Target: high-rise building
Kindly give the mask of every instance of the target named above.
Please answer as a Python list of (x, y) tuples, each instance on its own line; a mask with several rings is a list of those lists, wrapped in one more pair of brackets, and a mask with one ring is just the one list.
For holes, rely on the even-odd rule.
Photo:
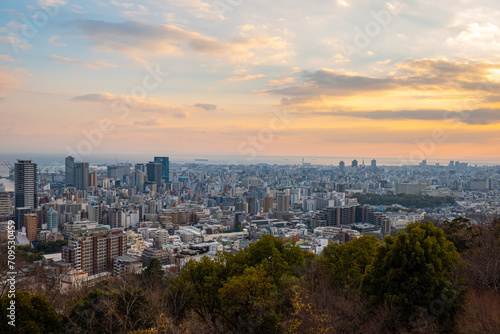
[(109, 178), (112, 179), (123, 181), (125, 176), (130, 174), (131, 170), (130, 166), (126, 165), (115, 165), (111, 166), (107, 166), (107, 173)]
[(148, 181), (157, 183), (158, 190), (161, 185), (162, 177), (162, 165), (161, 163), (153, 162), (149, 162), (147, 165), (147, 173)]
[(373, 159), (371, 161), (371, 167), (372, 169), (376, 169), (377, 167), (376, 161), (377, 160)]
[(256, 203), (256, 201), (254, 197), (248, 196), (250, 197), (247, 197), (248, 213), (251, 214), (256, 214), (257, 212), (258, 207)]
[(88, 206), (88, 216), (89, 220), (101, 224), (103, 219), (102, 216), (102, 206), (100, 205), (94, 205), (94, 204)]
[(161, 177), (165, 182), (166, 183), (170, 182), (169, 176), (170, 172), (169, 165), (169, 157), (154, 157), (154, 162), (157, 163), (161, 163), (162, 166)]
[(68, 156), (65, 160), (65, 180), (66, 186), (75, 186), (75, 162), (73, 157), (72, 156)]
[(357, 168), (358, 166), (358, 162), (355, 158), (352, 162), (352, 165), (350, 166)]
[(24, 217), (24, 226), (26, 229), (26, 234), (29, 241), (32, 242), (37, 240), (37, 235), (38, 229), (37, 227), (38, 217), (36, 214), (32, 213), (30, 214), (25, 214)]
[(47, 229), (51, 231), (52, 232), (56, 232), (58, 231), (59, 217), (59, 213), (52, 208), (54, 207), (50, 207), (47, 213)]
[(68, 245), (63, 247), (62, 252), (62, 257), (64, 262), (71, 263), (75, 269), (82, 270), (90, 275), (92, 275), (107, 271), (110, 272), (113, 270), (113, 259), (126, 254), (126, 235), (121, 231), (112, 231), (105, 227), (96, 227), (98, 228), (78, 231), (70, 233)]
[(267, 195), (267, 196), (264, 197), (263, 202), (263, 208), (264, 212), (268, 212), (273, 211), (273, 204), (274, 200), (272, 196)]
[(11, 213), (11, 205), (10, 194), (6, 192), (0, 192), (0, 216), (9, 216)]
[(288, 212), (290, 211), (289, 207), (290, 197), (289, 195), (282, 193), (284, 194), (278, 194), (277, 209), (278, 212)]
[(37, 164), (30, 161), (32, 160), (18, 160), (18, 163), (15, 164), (15, 207), (18, 208), (24, 207), (25, 208), (37, 208)]
[(78, 162), (80, 163), (75, 163), (75, 187), (79, 190), (86, 190), (89, 185), (89, 163), (85, 162)]
[(345, 168), (345, 163), (344, 161), (340, 161), (339, 164), (339, 168), (341, 172), (344, 172)]
[(146, 171), (146, 165), (142, 163), (139, 163), (135, 165), (135, 171), (140, 171), (145, 173)]
[(24, 217), (26, 214), (33, 213), (34, 211), (34, 209), (29, 207), (21, 207), (17, 208), (16, 206), (14, 215), (15, 217), (15, 229), (17, 230), (21, 230), (22, 227), (24, 227)]
[(143, 193), (144, 191), (145, 185), (145, 181), (146, 173), (140, 170), (139, 170), (135, 169), (137, 170), (133, 173), (133, 184), (136, 188), (137, 186), (137, 190), (139, 193)]
[(94, 171), (89, 174), (89, 186), (93, 187), (95, 190), (97, 187), (97, 171)]

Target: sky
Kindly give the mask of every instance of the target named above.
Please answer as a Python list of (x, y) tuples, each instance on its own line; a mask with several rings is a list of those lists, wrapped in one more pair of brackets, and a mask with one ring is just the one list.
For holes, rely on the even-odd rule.
[(94, 154), (146, 153), (167, 155), (184, 154), (216, 154), (239, 155), (251, 159), (260, 155), (377, 157), (394, 158), (414, 162), (424, 159), (500, 159), (500, 4), (493, 0), (392, 1), (356, 0), (176, 0), (100, 1), (41, 0), (35, 1), (2, 0), (0, 14), (0, 153), (41, 152), (71, 154), (82, 160)]

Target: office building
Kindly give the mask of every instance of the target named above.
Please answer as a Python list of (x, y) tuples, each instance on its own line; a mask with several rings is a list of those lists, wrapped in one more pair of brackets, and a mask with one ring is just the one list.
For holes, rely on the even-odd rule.
[(86, 162), (78, 162), (80, 163), (75, 163), (75, 169), (74, 167), (75, 177), (75, 187), (79, 190), (86, 190), (89, 185), (89, 164)]
[(18, 208), (37, 208), (37, 164), (30, 161), (32, 160), (18, 160), (18, 163), (15, 164), (15, 207)]
[(351, 166), (354, 168), (357, 168), (358, 166), (358, 162), (355, 158), (352, 162)]
[(140, 163), (139, 163), (135, 165), (135, 171), (140, 171), (146, 173), (146, 164)]
[(377, 167), (377, 163), (375, 159), (372, 159), (371, 161), (371, 165), (370, 165), (372, 169), (376, 169)]
[(129, 175), (131, 171), (131, 167), (127, 165), (114, 165), (112, 166), (108, 166), (107, 169), (107, 174), (110, 179), (118, 180), (122, 181), (124, 180), (124, 176)]
[(149, 182), (153, 182), (156, 183), (158, 189), (161, 185), (162, 177), (162, 164), (160, 163), (153, 162), (149, 162), (146, 167), (147, 167), (147, 177)]
[(269, 195), (268, 195), (264, 197), (263, 202), (263, 211), (267, 213), (268, 212), (273, 211), (274, 207), (273, 209), (274, 198)]
[(344, 161), (340, 161), (339, 164), (339, 168), (341, 172), (344, 172), (345, 170), (345, 163)]
[(33, 213), (34, 211), (34, 209), (29, 207), (21, 207), (19, 208), (15, 208), (15, 215), (14, 213), (15, 220), (14, 218), (15, 224), (15, 229), (19, 231), (23, 226), (24, 228), (24, 216), (27, 214)]
[(75, 162), (73, 157), (72, 156), (68, 156), (65, 160), (65, 180), (66, 186), (75, 186), (75, 169), (74, 171), (75, 166)]
[(87, 205), (88, 213), (88, 217), (90, 221), (99, 223), (100, 224), (101, 224), (103, 220), (102, 213), (102, 206), (100, 205), (93, 204), (88, 206)]
[(11, 203), (10, 194), (6, 192), (0, 192), (0, 217), (3, 216), (9, 216), (11, 213)]
[(278, 212), (288, 212), (290, 211), (289, 206), (290, 208), (290, 196), (283, 193), (284, 194), (278, 194), (277, 209)]
[(59, 213), (52, 208), (54, 207), (50, 207), (47, 213), (47, 229), (51, 231), (52, 232), (56, 232), (58, 231), (59, 219)]
[(30, 214), (25, 214), (24, 217), (24, 226), (26, 229), (26, 235), (29, 241), (32, 242), (37, 240), (38, 226), (37, 221), (38, 223), (38, 217), (36, 214), (32, 213)]
[(139, 193), (143, 193), (145, 189), (146, 175), (146, 174), (144, 171), (136, 169), (134, 173), (133, 171), (133, 185), (137, 188), (137, 192)]
[(105, 227), (96, 227), (98, 228), (76, 231), (70, 233), (68, 246), (64, 246), (62, 250), (62, 257), (64, 262), (71, 263), (74, 269), (78, 270), (82, 270), (90, 275), (108, 271), (113, 272), (113, 259), (126, 254), (126, 235), (121, 231), (112, 231)]
[(92, 186), (94, 190), (97, 189), (97, 184), (98, 186), (97, 179), (97, 171), (96, 171), (89, 173), (89, 185), (91, 188)]
[(154, 162), (156, 163), (160, 163), (162, 166), (161, 178), (167, 183), (170, 182), (169, 175), (170, 171), (169, 164), (169, 157), (154, 157)]

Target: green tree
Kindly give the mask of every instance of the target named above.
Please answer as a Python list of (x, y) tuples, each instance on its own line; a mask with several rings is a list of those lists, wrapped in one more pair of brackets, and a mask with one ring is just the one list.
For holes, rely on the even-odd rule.
[(377, 251), (380, 246), (380, 241), (374, 236), (364, 236), (342, 245), (335, 243), (331, 243), (323, 250), (322, 255), (326, 261), (331, 275), (331, 281), (333, 286), (341, 288), (349, 288), (358, 289), (361, 283), (362, 278), (365, 273), (367, 268), (375, 259)]
[(156, 258), (152, 258), (149, 263), (147, 267), (144, 271), (144, 275), (148, 277), (162, 277), (165, 275), (165, 271), (162, 268), (161, 262)]
[(267, 275), (267, 272), (261, 268), (249, 267), (244, 271), (243, 275), (231, 277), (219, 291), (219, 297), (221, 301), (222, 321), (230, 332), (241, 333), (272, 333), (277, 332), (278, 327), (277, 300), (277, 288), (273, 281), (271, 276)]
[(298, 276), (304, 265), (304, 254), (300, 248), (290, 241), (284, 241), (275, 237), (272, 235), (267, 234), (262, 236), (259, 241), (250, 245), (244, 259), (247, 265), (255, 267), (260, 266), (270, 275), (273, 277), (276, 283), (285, 275), (293, 275)]
[(38, 294), (32, 294), (28, 292), (17, 291), (14, 299), (15, 301), (15, 327), (8, 324), (8, 321), (13, 320), (7, 317), (10, 314), (11, 300), (7, 294), (0, 298), (0, 316), (2, 320), (0, 322), (0, 333), (28, 333), (33, 334), (58, 333), (61, 328), (61, 319), (45, 296)]
[[(367, 297), (372, 305), (378, 305), (384, 303), (389, 306), (394, 307), (410, 319), (413, 314), (429, 312), (435, 316), (445, 320), (452, 314), (459, 301), (458, 290), (450, 288), (452, 284), (451, 279), (454, 266), (460, 258), (453, 243), (447, 240), (442, 230), (435, 227), (429, 222), (424, 223), (413, 223), (395, 237), (386, 237), (373, 264), (369, 266), (367, 272), (363, 278), (361, 287), (363, 295)], [(436, 310), (437, 303), (442, 309)]]

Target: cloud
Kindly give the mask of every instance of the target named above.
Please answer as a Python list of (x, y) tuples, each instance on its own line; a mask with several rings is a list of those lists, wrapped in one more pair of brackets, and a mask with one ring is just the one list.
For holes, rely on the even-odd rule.
[(261, 78), (265, 78), (267, 76), (262, 74), (257, 74), (255, 75), (237, 76), (231, 77), (226, 80), (231, 81), (244, 81)]
[(209, 111), (213, 111), (217, 109), (217, 105), (212, 104), (198, 103), (193, 105), (194, 107), (203, 109)]
[(270, 80), (268, 81), (268, 85), (274, 86), (278, 86), (295, 83), (296, 79), (297, 78), (291, 77), (287, 77), (282, 79)]
[(72, 99), (73, 101), (82, 102), (100, 102), (100, 103), (113, 101), (117, 99), (118, 99), (118, 97), (112, 94), (106, 93), (96, 93), (94, 94), (89, 94), (78, 96), (73, 97)]
[(214, 1), (209, 1), (207, 2), (199, 0), (170, 0), (169, 4), (176, 7), (181, 7), (186, 8), (190, 13), (196, 17), (201, 18), (206, 18), (210, 19), (223, 18), (222, 14), (218, 12), (215, 6), (216, 2)]
[(30, 49), (32, 45), (31, 45), (25, 41), (24, 41), (17, 37), (13, 36), (0, 36), (0, 42), (7, 43), (11, 44), (14, 49), (20, 48), (18, 49), (26, 50)]
[(349, 7), (350, 5), (348, 1), (344, 0), (336, 0), (337, 5), (340, 7)]
[(49, 43), (53, 45), (59, 47), (63, 47), (67, 45), (59, 41), (62, 39), (62, 36), (54, 35), (49, 39)]
[(119, 110), (123, 114), (122, 110), (133, 110), (141, 112), (146, 112), (166, 114), (181, 119), (189, 118), (190, 114), (186, 108), (177, 107), (172, 105), (149, 98), (139, 98), (128, 95), (124, 95), (120, 97), (109, 93), (96, 93), (92, 94), (88, 94), (74, 97), (71, 100), (75, 102), (81, 102), (98, 103), (108, 105), (113, 110)]
[(417, 110), (398, 110), (394, 111), (390, 110), (360, 111), (342, 111), (344, 110), (329, 111), (291, 112), (294, 114), (309, 116), (322, 116), (345, 117), (359, 118), (377, 120), (413, 120), (436, 121), (448, 121), (453, 120), (472, 125), (484, 125), (500, 123), (500, 109), (482, 109), (458, 111), (453, 111), (441, 109), (419, 109)]
[(7, 62), (16, 62), (17, 60), (12, 58), (10, 55), (6, 55), (0, 54), (0, 59)]
[(478, 48), (482, 52), (489, 50), (491, 51), (496, 50), (496, 51), (500, 50), (500, 29), (496, 25), (489, 23), (470, 23), (465, 30), (461, 32), (454, 38), (451, 37), (446, 40), (446, 44), (466, 50), (473, 48), (472, 52), (477, 52)]
[(41, 5), (52, 7), (58, 6), (62, 6), (67, 4), (68, 3), (64, 0), (38, 0), (38, 3)]
[(133, 21), (126, 21), (117, 23), (95, 20), (77, 20), (72, 23), (78, 30), (82, 31), (93, 44), (100, 49), (116, 51), (135, 58), (156, 55), (179, 55), (189, 52), (214, 57), (228, 57), (232, 62), (251, 61), (253, 65), (264, 62), (283, 61), (289, 54), (287, 42), (280, 37), (272, 37), (262, 34), (251, 36), (240, 36), (228, 41), (220, 41), (215, 38), (191, 31), (172, 25), (156, 25)]
[(485, 92), (489, 94), (497, 94), (500, 90), (500, 83), (491, 80), (492, 70), (500, 69), (500, 63), (480, 62), (470, 62), (452, 61), (444, 59), (423, 59), (406, 61), (395, 64), (396, 71), (388, 75), (381, 77), (344, 73), (326, 69), (322, 69), (312, 72), (303, 71), (299, 83), (295, 85), (281, 88), (264, 91), (266, 93), (295, 97), (319, 97), (324, 96), (341, 97), (361, 95), (367, 93), (375, 93), (379, 94), (407, 90), (436, 92), (446, 90), (476, 92)]
[(329, 70), (318, 70), (314, 72), (304, 72), (302, 76), (303, 83), (295, 86), (269, 90), (267, 92), (269, 93), (288, 96), (315, 96), (319, 95), (344, 96), (357, 94), (363, 91), (380, 91), (393, 89), (397, 87), (397, 84), (393, 78), (379, 78), (355, 75), (340, 74)]
[(164, 120), (162, 119), (156, 119), (150, 118), (150, 119), (143, 121), (138, 121), (134, 122), (134, 125), (149, 126), (160, 126), (165, 124)]
[(93, 69), (97, 69), (110, 68), (116, 67), (116, 65), (112, 64), (105, 60), (93, 61), (83, 61), (67, 57), (63, 57), (55, 55), (51, 55), (50, 59), (55, 62), (60, 63), (65, 63), (73, 65), (82, 66)]

